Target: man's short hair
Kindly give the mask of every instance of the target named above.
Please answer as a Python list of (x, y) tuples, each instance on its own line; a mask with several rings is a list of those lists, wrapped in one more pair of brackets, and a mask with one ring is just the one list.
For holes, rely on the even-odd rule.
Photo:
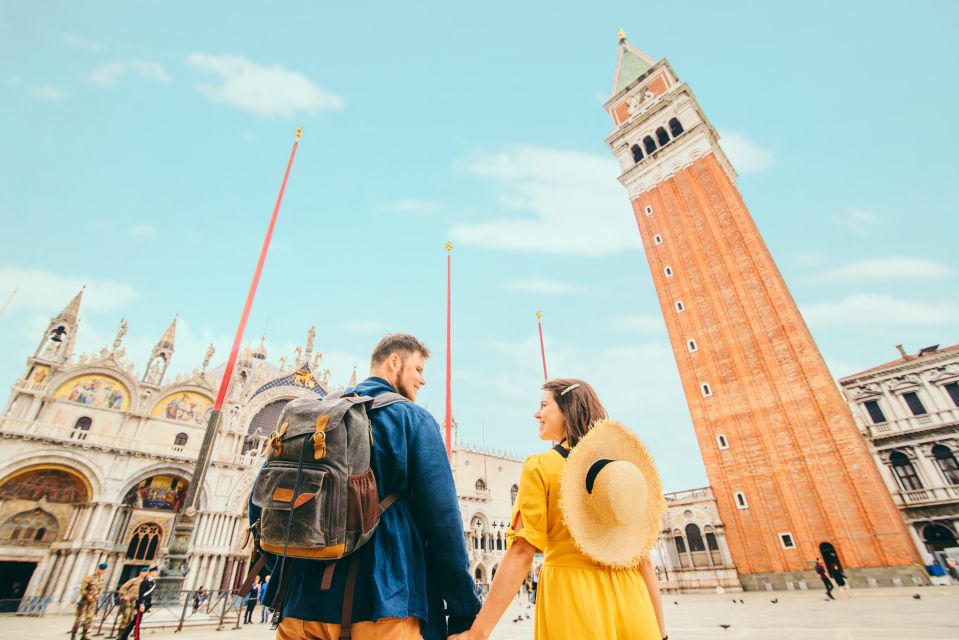
[(417, 338), (409, 334), (394, 333), (384, 336), (374, 349), (371, 356), (371, 366), (374, 367), (384, 362), (391, 354), (396, 353), (400, 355), (403, 360), (414, 353), (420, 353), (424, 358), (428, 359), (431, 355), (429, 350), (424, 343)]

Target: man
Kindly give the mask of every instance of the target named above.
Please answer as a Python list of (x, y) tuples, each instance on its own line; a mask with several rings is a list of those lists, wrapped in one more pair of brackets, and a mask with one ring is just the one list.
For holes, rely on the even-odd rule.
[(71, 632), (71, 640), (75, 640), (78, 629), (82, 626), (82, 640), (89, 640), (88, 632), (95, 614), (98, 600), (103, 590), (104, 582), (103, 573), (108, 567), (107, 563), (100, 563), (92, 574), (85, 577), (81, 582), (74, 623)]
[(826, 567), (821, 559), (817, 557), (816, 559), (815, 570), (823, 583), (826, 590), (826, 594), (829, 599), (836, 600), (832, 593), (834, 586), (827, 573)]
[(266, 623), (269, 617), (269, 610), (267, 604), (264, 603), (264, 598), (268, 589), (271, 576), (269, 574), (264, 577), (264, 581), (259, 590), (258, 601), (261, 606), (261, 618), (260, 623)]
[(136, 576), (123, 583), (117, 592), (120, 600), (119, 621), (117, 628), (118, 632), (121, 632), (129, 626), (136, 612), (136, 601), (139, 591), (139, 587), (149, 569), (146, 567), (142, 567)]
[(137, 598), (135, 602), (135, 616), (122, 631), (116, 640), (128, 640), (131, 631), (133, 631), (135, 640), (139, 640), (140, 636), (140, 624), (145, 613), (150, 610), (152, 603), (152, 596), (157, 587), (156, 580), (158, 572), (158, 567), (151, 566), (141, 581), (138, 590)]
[[(352, 640), (399, 639), (446, 640), (448, 633), (467, 631), (481, 606), (473, 591), (463, 530), (452, 475), (438, 424), (426, 410), (414, 404), (418, 391), (425, 383), (423, 371), (430, 352), (420, 340), (407, 334), (387, 334), (372, 352), (370, 377), (346, 392), (373, 397), (393, 391), (410, 400), (370, 411), (372, 446), (371, 462), (381, 499), (398, 491), (401, 497), (383, 513), (374, 537), (356, 553), (358, 568), (352, 602)], [(277, 631), (277, 640), (334, 639), (339, 636), (349, 558), (337, 564), (328, 589), (321, 588), (326, 563), (287, 559), (283, 577), (272, 581), (263, 602), (272, 603), (277, 591), (285, 591), (282, 603), (282, 620)], [(259, 519), (259, 509), (250, 503), (251, 523)]]

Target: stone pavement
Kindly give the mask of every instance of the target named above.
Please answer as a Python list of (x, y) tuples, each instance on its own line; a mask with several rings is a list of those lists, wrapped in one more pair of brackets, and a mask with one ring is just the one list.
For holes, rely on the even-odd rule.
[[(914, 589), (874, 589), (853, 591), (849, 600), (826, 601), (819, 591), (705, 595), (664, 595), (664, 606), (671, 640), (725, 639), (800, 640), (873, 640), (902, 639), (924, 640), (959, 638), (959, 587), (927, 587)], [(42, 618), (28, 618), (3, 615), (0, 619), (0, 639), (66, 640), (73, 617), (53, 615)], [(162, 632), (143, 635), (145, 640), (267, 640), (273, 637), (267, 625), (253, 624), (238, 630), (190, 629), (182, 633)], [(515, 604), (507, 613), (492, 636), (493, 640), (532, 640), (532, 610)], [(520, 623), (511, 622), (517, 616), (525, 616)], [(921, 596), (920, 600), (913, 599), (914, 593)]]

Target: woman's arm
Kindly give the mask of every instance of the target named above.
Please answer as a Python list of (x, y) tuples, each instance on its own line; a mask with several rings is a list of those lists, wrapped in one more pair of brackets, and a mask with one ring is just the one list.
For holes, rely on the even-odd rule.
[[(470, 630), (462, 634), (450, 636), (450, 640), (486, 640), (508, 607), (526, 578), (532, 565), (536, 549), (521, 537), (516, 537), (500, 563), (486, 599)], [(518, 528), (523, 527), (520, 521)]]
[(638, 566), (643, 578), (653, 606), (660, 632), (662, 638), (667, 636), (662, 607), (660, 592), (656, 575), (653, 564), (648, 557)]

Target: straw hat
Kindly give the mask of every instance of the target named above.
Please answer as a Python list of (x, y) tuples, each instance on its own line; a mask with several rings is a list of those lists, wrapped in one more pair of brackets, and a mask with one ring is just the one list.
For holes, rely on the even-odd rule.
[(646, 557), (659, 535), (665, 504), (661, 482), (653, 460), (642, 441), (630, 430), (619, 422), (605, 419), (597, 422), (570, 452), (561, 479), (560, 506), (575, 545), (582, 553), (600, 564), (616, 568), (634, 567)]

